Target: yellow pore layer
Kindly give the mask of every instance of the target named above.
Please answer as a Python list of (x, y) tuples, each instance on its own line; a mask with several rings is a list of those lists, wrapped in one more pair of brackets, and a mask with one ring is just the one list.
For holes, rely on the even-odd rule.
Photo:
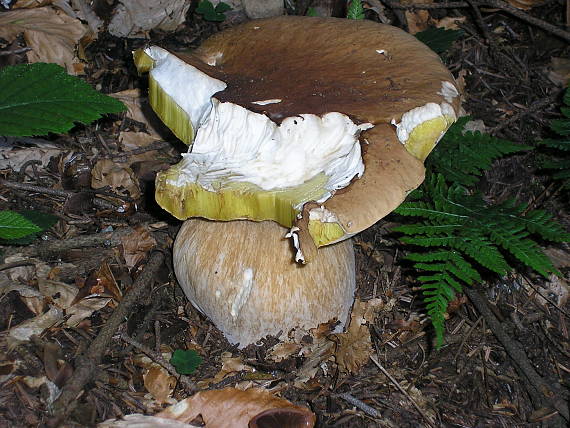
[[(159, 205), (178, 219), (184, 220), (191, 217), (201, 217), (213, 220), (227, 221), (239, 219), (247, 219), (255, 221), (272, 220), (288, 228), (294, 225), (299, 210), (294, 208), (302, 202), (318, 199), (322, 194), (327, 178), (323, 173), (297, 187), (270, 191), (263, 190), (249, 183), (225, 183), (215, 191), (210, 191), (193, 182), (178, 185), (178, 178), (181, 173), (182, 165), (178, 164), (157, 175), (155, 197)], [(345, 235), (343, 228), (337, 223), (324, 223), (317, 220), (309, 221), (309, 232), (316, 246), (322, 246), (337, 241)]]
[(437, 143), (440, 138), (456, 119), (451, 116), (445, 115), (425, 121), (414, 128), (411, 132), (408, 139), (405, 143), (405, 147), (408, 152), (415, 157), (423, 161), (426, 159)]

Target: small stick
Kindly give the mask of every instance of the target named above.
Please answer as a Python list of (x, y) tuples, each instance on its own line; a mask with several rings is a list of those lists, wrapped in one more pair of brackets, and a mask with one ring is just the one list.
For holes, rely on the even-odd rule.
[[(480, 1), (475, 1), (472, 3), (482, 6), (488, 6), (500, 9), (530, 24), (540, 28), (565, 40), (570, 42), (570, 33), (558, 27), (543, 20), (534, 17), (500, 0), (482, 0)], [(471, 7), (468, 1), (427, 4), (414, 4), (404, 5), (400, 3), (389, 0), (384, 0), (392, 9), (403, 9), (407, 10), (420, 9), (462, 8)]]
[(85, 353), (79, 356), (76, 361), (74, 373), (64, 386), (60, 395), (53, 405), (53, 414), (63, 421), (75, 407), (77, 403), (77, 399), (84, 387), (92, 378), (115, 333), (131, 312), (133, 308), (141, 299), (153, 282), (157, 272), (164, 260), (164, 254), (157, 250), (151, 256), (143, 270), (136, 279), (119, 304), (104, 325)]
[(199, 390), (198, 386), (185, 375), (180, 375), (170, 363), (163, 358), (161, 354), (153, 350), (133, 339), (125, 333), (120, 334), (120, 338), (127, 343), (145, 354), (155, 362), (160, 365), (179, 380), (187, 393), (193, 394)]
[(363, 411), (374, 418), (380, 418), (381, 414), (379, 411), (360, 400), (351, 395), (347, 393), (340, 393), (334, 395), (339, 397)]
[(465, 286), (464, 291), (478, 311), (483, 317), (494, 334), (518, 368), (522, 371), (529, 382), (540, 394), (541, 400), (554, 408), (566, 421), (570, 420), (568, 406), (563, 395), (561, 393), (562, 389), (559, 383), (552, 380), (548, 382), (537, 373), (521, 345), (507, 334), (489, 307), (485, 299), (475, 289)]
[(408, 399), (431, 428), (436, 428), (433, 423), (425, 413), (403, 387), (399, 384), (395, 378), (391, 376), (389, 372), (372, 356), (369, 357), (373, 362), (383, 373), (396, 387), (401, 393), (405, 395)]
[(5, 250), (3, 254), (4, 258), (14, 254), (20, 254), (26, 257), (39, 257), (43, 259), (49, 259), (72, 249), (96, 247), (103, 246), (109, 248), (117, 246), (121, 244), (121, 238), (135, 232), (131, 227), (121, 227), (112, 232), (104, 233), (100, 233), (89, 235), (83, 235), (65, 240), (56, 240), (43, 242), (37, 245), (24, 247), (11, 247)]

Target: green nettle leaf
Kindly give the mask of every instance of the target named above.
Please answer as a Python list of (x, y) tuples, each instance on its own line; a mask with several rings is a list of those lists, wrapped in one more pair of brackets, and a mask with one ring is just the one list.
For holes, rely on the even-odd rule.
[(100, 118), (103, 114), (122, 112), (126, 107), (119, 101), (96, 91), (84, 81), (76, 77), (68, 75), (63, 68), (55, 64), (39, 63), (10, 66), (0, 69), (0, 136), (23, 136), (44, 135), (50, 132), (62, 133), (68, 131), (77, 122), (86, 124)]
[(351, 0), (347, 11), (347, 18), (350, 19), (357, 20), (361, 20), (365, 18), (365, 15), (363, 6), (361, 0)]
[(9, 240), (22, 238), (42, 231), (42, 228), (37, 225), (22, 215), (16, 212), (7, 210), (0, 211), (0, 238), (3, 239)]
[(416, 33), (415, 37), (432, 49), (435, 53), (441, 54), (451, 47), (452, 43), (460, 37), (464, 33), (460, 30), (450, 30), (442, 28), (431, 27), (426, 30)]
[(196, 369), (201, 363), (202, 359), (196, 351), (192, 350), (186, 350), (176, 349), (171, 358), (170, 363), (175, 367), (176, 371), (180, 374), (187, 375), (193, 373)]
[(209, 0), (202, 0), (198, 5), (196, 9), (196, 13), (202, 15), (205, 20), (215, 22), (223, 22), (226, 18), (224, 13), (232, 9), (232, 7), (226, 3), (222, 2), (218, 3), (215, 7)]

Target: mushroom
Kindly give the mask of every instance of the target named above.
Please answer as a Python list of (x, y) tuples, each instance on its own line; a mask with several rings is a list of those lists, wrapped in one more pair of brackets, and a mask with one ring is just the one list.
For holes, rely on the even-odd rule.
[[(155, 46), (134, 52), (138, 71), (149, 71), (149, 99), (155, 111), (181, 140), (191, 145), (181, 162), (156, 176), (156, 199), (161, 206), (179, 219), (198, 217), (230, 223), (186, 223), (176, 241), (174, 261), (179, 281), (190, 299), (241, 345), (276, 329), (266, 328), (239, 339), (243, 323), (231, 315), (231, 306), (225, 305), (226, 315), (215, 314), (215, 292), (230, 296), (217, 285), (246, 282), (266, 266), (273, 270), (262, 275), (281, 276), (281, 269), (291, 270), (282, 277), (291, 279), (282, 288), (299, 286), (297, 272), (302, 273), (303, 288), (315, 283), (322, 287), (306, 294), (317, 301), (330, 292), (339, 299), (329, 304), (339, 309), (335, 316), (342, 321), (346, 296), (354, 286), (345, 279), (325, 284), (309, 280), (309, 276), (321, 276), (310, 269), (327, 271), (337, 262), (325, 246), (342, 241), (367, 228), (396, 208), (424, 179), (423, 161), (457, 117), (460, 101), (456, 83), (437, 55), (414, 37), (397, 28), (364, 20), (286, 16), (249, 22), (215, 34), (190, 54), (173, 53)], [(212, 269), (212, 265), (200, 265), (193, 257), (183, 255), (191, 247), (197, 251), (197, 243), (188, 243), (188, 236), (198, 240), (196, 230), (207, 225), (225, 232), (206, 232), (207, 253), (217, 261), (215, 243), (224, 240), (217, 250), (227, 264), (228, 279), (220, 280), (211, 272), (203, 273), (204, 283), (191, 277), (201, 270)], [(264, 262), (286, 247), (276, 238), (280, 231), (260, 232), (264, 225), (229, 221), (239, 219), (272, 220), (289, 229), (288, 235), (296, 248), (295, 260), (308, 264), (302, 268), (287, 263)], [(271, 290), (259, 293), (267, 298), (262, 303), (237, 299), (242, 312), (253, 316), (244, 323), (256, 323), (262, 306), (273, 310), (284, 304), (291, 313), (313, 306), (310, 300), (271, 300)], [(281, 311), (278, 330), (284, 332), (302, 321), (287, 321), (288, 311)], [(247, 244), (259, 260), (254, 270), (250, 265), (255, 261), (236, 249)], [(272, 290), (277, 287), (270, 281), (256, 281), (252, 283)], [(313, 316), (315, 326), (322, 318), (321, 314)], [(211, 291), (206, 304), (203, 289)], [(336, 282), (347, 289), (338, 292)], [(240, 232), (246, 223), (249, 232)]]
[(196, 308), (207, 316), (224, 334), (230, 343), (246, 346), (268, 335), (278, 338), (296, 328), (305, 331), (332, 320), (338, 320), (337, 329), (342, 330), (348, 318), (353, 301), (355, 286), (355, 265), (353, 248), (350, 240), (321, 248), (313, 262), (303, 265), (293, 261), (290, 241), (284, 238), (287, 230), (273, 221), (254, 222), (246, 221), (215, 222), (201, 219), (189, 219), (183, 225), (176, 238), (173, 250), (173, 263), (176, 276), (189, 299)]

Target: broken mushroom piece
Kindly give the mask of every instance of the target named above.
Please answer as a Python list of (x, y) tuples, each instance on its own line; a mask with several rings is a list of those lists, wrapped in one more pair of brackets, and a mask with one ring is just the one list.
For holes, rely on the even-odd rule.
[(454, 79), (435, 53), (414, 37), (395, 27), (362, 20), (289, 16), (252, 21), (216, 34), (191, 53), (175, 54), (158, 47), (151, 47), (135, 52), (135, 62), (140, 72), (150, 71), (150, 102), (157, 113), (179, 138), (192, 145), (182, 161), (157, 177), (156, 198), (159, 204), (177, 218), (202, 217), (217, 220), (249, 219), (254, 220), (273, 220), (288, 228), (295, 227), (291, 234), (299, 245), (298, 259), (305, 262), (314, 257), (316, 248), (345, 239), (367, 228), (397, 207), (424, 179), (423, 161), (457, 116), (460, 100)]
[(295, 263), (292, 256), (290, 240), (284, 239), (286, 229), (271, 221), (257, 222), (245, 221), (216, 222), (200, 219), (190, 219), (184, 223), (176, 238), (173, 251), (173, 264), (177, 278), (188, 299), (222, 331), (230, 343), (243, 347), (256, 342), (268, 335), (279, 337), (296, 328), (307, 330), (334, 319), (339, 320), (339, 329), (344, 326), (353, 302), (355, 286), (355, 263), (351, 240), (346, 241), (320, 249), (314, 260), (306, 265)]

